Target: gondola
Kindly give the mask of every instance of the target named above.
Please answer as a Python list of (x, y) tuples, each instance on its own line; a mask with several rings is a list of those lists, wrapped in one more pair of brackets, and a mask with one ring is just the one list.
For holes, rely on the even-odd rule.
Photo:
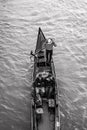
[(39, 28), (38, 33), (36, 47), (35, 51), (35, 55), (32, 53), (34, 57), (33, 75), (32, 91), (31, 94), (31, 130), (60, 130), (60, 112), (59, 108), (58, 93), (58, 86), (56, 80), (55, 68), (54, 66), (53, 57), (50, 65), (46, 63), (45, 48), (44, 50), (43, 45), (46, 41), (46, 39), (41, 29), (42, 28)]

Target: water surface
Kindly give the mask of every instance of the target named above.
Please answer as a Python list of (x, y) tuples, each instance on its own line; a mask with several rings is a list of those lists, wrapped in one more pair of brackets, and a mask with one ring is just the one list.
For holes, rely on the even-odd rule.
[(22, 1), (14, 0), (0, 0), (0, 130), (29, 130), (30, 126), (30, 95), (32, 80), (32, 74), (33, 70), (32, 68), (32, 64), (29, 58), (29, 53), (31, 49), (35, 49), (38, 27), (41, 27), (43, 31), (47, 38), (50, 37), (54, 38), (58, 48), (54, 48), (54, 61), (56, 70), (56, 74), (60, 93), (60, 99), (61, 121), (61, 130), (87, 130), (87, 1), (85, 0), (52, 0), (54, 1), (48, 0), (20, 0)]

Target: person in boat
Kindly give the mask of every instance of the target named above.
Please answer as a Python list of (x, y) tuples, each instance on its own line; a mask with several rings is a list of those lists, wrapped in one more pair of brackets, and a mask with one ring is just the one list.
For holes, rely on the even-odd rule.
[(50, 74), (46, 77), (46, 86), (55, 86), (55, 79), (52, 74), (48, 73)]
[(41, 87), (42, 77), (42, 76), (39, 72), (36, 76), (36, 78), (34, 82), (34, 86), (37, 87)]
[(39, 93), (42, 97), (44, 95), (45, 91), (45, 83), (44, 79), (42, 75), (42, 73), (38, 73), (36, 76), (36, 78), (34, 84), (34, 85), (36, 89), (36, 93)]
[(36, 106), (37, 108), (42, 107), (42, 100), (40, 94), (36, 94)]
[(53, 88), (55, 87), (55, 78), (52, 76), (50, 76), (50, 83)]
[(53, 40), (54, 39), (48, 38), (44, 45), (46, 50), (46, 62), (49, 63), (50, 63), (52, 58), (53, 52), (53, 46), (56, 47), (57, 46)]
[(47, 89), (46, 94), (47, 92), (47, 97), (50, 98), (50, 97), (53, 98), (54, 97), (55, 85), (55, 79), (51, 74), (47, 77), (46, 81), (47, 87), (46, 91)]

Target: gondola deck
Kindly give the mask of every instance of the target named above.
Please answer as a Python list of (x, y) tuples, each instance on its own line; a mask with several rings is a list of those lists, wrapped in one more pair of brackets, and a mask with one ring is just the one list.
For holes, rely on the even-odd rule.
[[(58, 90), (56, 80), (55, 69), (54, 64), (52, 59), (50, 66), (46, 64), (45, 49), (41, 50), (46, 39), (41, 29), (39, 28), (37, 41), (35, 53), (37, 54), (37, 57), (34, 57), (34, 65), (33, 78), (33, 82), (35, 82), (35, 80), (38, 74), (41, 73), (46, 72), (51, 74), (55, 79), (55, 87), (54, 98), (52, 99), (48, 99), (47, 95), (44, 97), (42, 97), (43, 104), (42, 107), (44, 109), (40, 109), (44, 111), (40, 114), (40, 120), (37, 119), (39, 118), (37, 118), (39, 114), (38, 115), (36, 111), (38, 110), (40, 110), (36, 108), (35, 99), (36, 101), (36, 87), (37, 86), (33, 85), (33, 90), (34, 88), (33, 92), (34, 94), (32, 100), (33, 98), (33, 104), (31, 108), (31, 130), (60, 130), (60, 117), (59, 113), (58, 98)], [(44, 86), (45, 88), (47, 87), (45, 86)], [(48, 106), (52, 105), (51, 106), (51, 107)]]

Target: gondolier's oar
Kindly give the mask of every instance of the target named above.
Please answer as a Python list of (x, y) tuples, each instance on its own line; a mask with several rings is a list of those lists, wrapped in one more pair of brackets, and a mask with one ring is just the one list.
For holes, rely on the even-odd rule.
[(30, 56), (38, 57), (37, 56), (37, 54), (44, 49), (45, 49), (45, 47), (41, 49), (35, 53), (34, 54), (32, 50), (31, 49)]
[[(46, 48), (44, 47), (42, 48), (35, 53), (34, 54), (32, 50), (31, 49), (30, 56), (38, 57), (37, 56), (37, 54), (44, 49)], [(44, 42), (44, 44), (45, 44), (45, 43)]]

